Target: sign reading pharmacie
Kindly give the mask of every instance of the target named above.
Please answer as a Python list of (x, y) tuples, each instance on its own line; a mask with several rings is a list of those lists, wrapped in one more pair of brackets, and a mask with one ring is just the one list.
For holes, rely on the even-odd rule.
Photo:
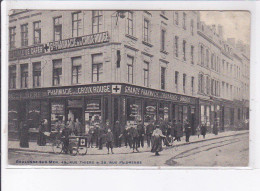
[(162, 99), (168, 100), (185, 103), (194, 104), (196, 103), (195, 98), (190, 97), (176, 94), (171, 93), (167, 92), (158, 91), (156, 90), (145, 88), (137, 87), (129, 85), (125, 85), (122, 90), (122, 92), (123, 94), (143, 96), (148, 97)]
[(9, 96), (9, 100), (13, 100), (30, 99), (35, 99), (48, 98), (58, 96), (66, 96), (85, 95), (89, 95), (93, 94), (94, 95), (99, 94), (103, 94), (112, 93), (111, 89), (112, 89), (111, 85), (110, 85), (104, 84), (106, 85), (95, 85), (83, 86), (69, 87), (49, 88), (38, 89), (24, 90), (10, 90), (8, 96)]
[(109, 38), (107, 30), (106, 32), (102, 32), (83, 36), (79, 37), (76, 37), (48, 43), (44, 44), (35, 45), (30, 47), (21, 48), (12, 50), (9, 51), (9, 59), (13, 60), (11, 59), (27, 58), (31, 56), (40, 55), (46, 53), (54, 52), (66, 49), (79, 47), (97, 44), (108, 42), (109, 42)]

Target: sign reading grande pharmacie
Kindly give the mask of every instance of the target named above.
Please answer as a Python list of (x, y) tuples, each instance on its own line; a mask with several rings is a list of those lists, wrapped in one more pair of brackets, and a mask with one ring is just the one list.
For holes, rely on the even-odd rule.
[(27, 58), (31, 56), (40, 55), (46, 53), (48, 53), (66, 49), (79, 47), (109, 42), (109, 38), (107, 30), (106, 32), (102, 32), (83, 36), (79, 37), (76, 37), (48, 43), (44, 44), (35, 45), (30, 47), (21, 48), (12, 50), (9, 51), (9, 59), (12, 59)]

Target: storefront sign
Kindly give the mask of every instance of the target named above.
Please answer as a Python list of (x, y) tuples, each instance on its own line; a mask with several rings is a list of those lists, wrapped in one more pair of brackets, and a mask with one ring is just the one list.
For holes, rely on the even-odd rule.
[(52, 103), (51, 108), (51, 113), (54, 114), (60, 114), (60, 115), (64, 114), (64, 105), (62, 104), (57, 104), (59, 103), (55, 104), (57, 103)]
[(43, 54), (44, 50), (44, 46), (42, 44), (40, 45), (29, 47), (18, 49), (13, 50), (9, 51), (9, 59), (21, 58), (35, 55), (42, 54)]
[(99, 33), (88, 35), (85, 36), (72, 38), (48, 43), (47, 46), (50, 49), (46, 48), (45, 50), (51, 52), (65, 49), (78, 47), (90, 45), (102, 43), (108, 42), (109, 40), (108, 36), (108, 32), (102, 32), (100, 33)]

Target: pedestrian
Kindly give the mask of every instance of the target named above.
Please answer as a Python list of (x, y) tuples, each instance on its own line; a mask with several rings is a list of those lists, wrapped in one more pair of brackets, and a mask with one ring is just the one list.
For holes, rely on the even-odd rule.
[(25, 121), (21, 121), (19, 131), (20, 129), (20, 147), (25, 148), (29, 148), (29, 129), (28, 125)]
[(69, 127), (74, 135), (75, 135), (75, 125), (74, 121), (70, 118), (68, 122), (68, 129)]
[(120, 137), (123, 137), (124, 139), (125, 146), (127, 149), (128, 144), (129, 145), (131, 149), (130, 139), (129, 141), (130, 138), (129, 133), (130, 126), (127, 124)]
[(113, 143), (114, 141), (113, 136), (113, 132), (112, 134), (111, 129), (108, 129), (108, 131), (106, 135), (106, 144), (108, 152), (107, 154), (109, 154), (109, 149), (111, 149), (111, 153), (114, 154), (113, 151)]
[(69, 150), (69, 137), (72, 133), (72, 129), (70, 128), (69, 127), (69, 122), (68, 120), (67, 125), (65, 125), (65, 127), (62, 131), (61, 135), (62, 137), (63, 143), (64, 149), (63, 147), (65, 154), (68, 154)]
[(137, 126), (138, 136), (138, 147), (142, 147), (143, 149), (144, 145), (144, 137), (145, 131), (144, 127), (142, 123), (142, 121), (139, 121)]
[(215, 120), (213, 126), (213, 133), (216, 135), (218, 135), (218, 124), (217, 120)]
[(198, 139), (201, 133), (201, 128), (199, 123), (196, 129), (196, 132), (198, 137)]
[(152, 121), (152, 119), (147, 126), (146, 129), (147, 144), (147, 147), (150, 147), (151, 143), (152, 134), (154, 130), (154, 125)]
[(189, 142), (189, 140), (191, 133), (191, 127), (189, 122), (187, 121), (189, 120), (186, 120), (184, 125), (186, 138), (186, 142)]
[(135, 149), (138, 153), (139, 152), (138, 147), (138, 143), (139, 135), (137, 130), (137, 126), (133, 124), (130, 129), (129, 132), (130, 130), (130, 135), (132, 143), (133, 153), (134, 151)]
[(94, 128), (93, 139), (95, 140), (96, 148), (98, 148), (99, 144), (99, 126), (96, 124), (98, 123), (94, 124)]
[(45, 132), (44, 123), (43, 125), (44, 121), (42, 121), (44, 120), (40, 121), (39, 128), (38, 138), (37, 143), (39, 146), (45, 146), (46, 144), (46, 137), (44, 133)]
[(115, 146), (117, 147), (121, 147), (121, 140), (119, 136), (120, 136), (121, 132), (121, 128), (118, 120), (117, 120), (114, 126), (113, 130), (114, 136)]
[(170, 121), (167, 127), (167, 131), (166, 133), (165, 144), (167, 146), (172, 146), (172, 124)]
[(160, 124), (160, 128), (162, 132), (165, 137), (162, 137), (162, 138), (164, 145), (167, 145), (166, 140), (167, 131), (168, 127), (168, 123), (167, 122), (165, 118), (165, 120), (161, 119), (160, 122), (159, 126)]
[(203, 135), (204, 140), (206, 135), (207, 129), (206, 123), (202, 123), (201, 130), (201, 135)]
[(83, 131), (81, 123), (78, 118), (76, 118), (76, 122), (74, 123), (75, 133), (76, 136), (82, 136), (83, 135)]
[(156, 129), (153, 132), (152, 136), (154, 139), (152, 147), (151, 152), (154, 152), (156, 156), (159, 156), (159, 152), (162, 151), (162, 138), (166, 136), (164, 135), (163, 134), (159, 126), (160, 125), (156, 125)]
[(87, 134), (88, 140), (88, 147), (91, 148), (89, 147), (93, 148), (94, 138), (94, 127), (92, 126), (90, 126)]
[(178, 142), (181, 141), (181, 137), (183, 136), (183, 129), (182, 124), (180, 119), (176, 125), (176, 138)]
[(106, 130), (109, 130), (104, 128), (106, 127), (100, 126), (99, 127), (99, 141), (98, 139), (99, 145), (99, 150), (102, 150), (103, 149), (103, 145), (105, 141), (105, 137), (107, 132)]

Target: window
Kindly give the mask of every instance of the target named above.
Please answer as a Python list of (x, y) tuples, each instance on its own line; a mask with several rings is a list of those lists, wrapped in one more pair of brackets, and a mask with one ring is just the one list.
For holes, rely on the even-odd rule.
[(190, 24), (191, 30), (191, 34), (193, 37), (194, 33), (194, 20), (192, 18), (191, 22), (191, 26)]
[(150, 39), (149, 34), (149, 21), (146, 19), (144, 19), (144, 40), (145, 42), (149, 42), (149, 37)]
[(101, 54), (96, 54), (92, 55), (92, 82), (98, 82), (102, 81), (103, 75), (103, 55)]
[(177, 93), (178, 91), (178, 80), (179, 72), (177, 71), (175, 71), (175, 87)]
[(207, 95), (210, 95), (210, 79), (208, 75), (206, 79), (208, 79), (206, 81)]
[(33, 63), (33, 87), (40, 87), (41, 85), (41, 62), (37, 62)]
[(186, 74), (183, 74), (183, 93), (187, 92), (186, 91)]
[(103, 19), (103, 12), (101, 11), (95, 10), (97, 11), (92, 11), (92, 33), (97, 33), (101, 32), (101, 28)]
[(15, 48), (15, 40), (16, 30), (15, 32), (16, 28), (17, 27), (11, 27), (9, 30), (9, 39), (10, 49)]
[(9, 66), (9, 88), (11, 89), (15, 89), (16, 87), (16, 66)]
[(209, 50), (207, 48), (206, 53), (206, 66), (209, 67)]
[(53, 84), (54, 86), (61, 85), (62, 73), (62, 60), (60, 59), (56, 60), (53, 60)]
[(144, 85), (145, 87), (149, 87), (149, 62), (144, 61), (144, 70), (143, 68), (144, 72)]
[(34, 44), (38, 44), (41, 43), (41, 23), (42, 22), (38, 21), (33, 23), (34, 32), (33, 36), (34, 34)]
[(186, 14), (187, 13), (183, 12), (183, 29), (186, 30)]
[(215, 95), (214, 89), (215, 91), (214, 83), (214, 79), (211, 79), (211, 95)]
[(72, 84), (78, 84), (82, 83), (82, 76), (81, 72), (82, 74), (81, 58), (82, 57), (74, 57), (76, 58), (72, 58)]
[(177, 26), (179, 23), (179, 14), (176, 10), (174, 13), (174, 21)]
[(191, 90), (193, 96), (194, 93), (194, 77), (192, 75), (191, 80)]
[(165, 67), (161, 67), (161, 89), (165, 90), (165, 82), (166, 68)]
[(128, 14), (127, 19), (127, 34), (133, 36), (134, 34), (133, 18), (133, 12), (129, 11), (126, 13)]
[(165, 51), (165, 42), (166, 38), (165, 40), (166, 36), (166, 32), (163, 28), (161, 31), (161, 51)]
[(200, 50), (201, 50), (200, 54), (201, 52), (201, 65), (204, 66), (204, 49), (202, 45), (201, 44)]
[(82, 12), (78, 12), (76, 13), (72, 13), (72, 37), (75, 37), (82, 36), (83, 32), (82, 21)]
[(186, 42), (187, 41), (183, 40), (183, 60), (186, 61)]
[(62, 17), (58, 17), (54, 18), (54, 41), (57, 41), (62, 40)]
[(194, 47), (195, 46), (191, 45), (191, 64), (194, 64)]
[(203, 74), (199, 74), (198, 79), (198, 92), (203, 93), (204, 92), (203, 85), (204, 81), (203, 78)]
[(21, 25), (21, 46), (28, 46), (28, 24), (23, 24), (25, 25)]
[(21, 67), (21, 88), (27, 88), (28, 86), (28, 64), (22, 64)]
[(128, 83), (133, 83), (133, 71), (134, 57), (127, 55), (127, 79)]
[(178, 57), (178, 36), (175, 36), (175, 56)]

